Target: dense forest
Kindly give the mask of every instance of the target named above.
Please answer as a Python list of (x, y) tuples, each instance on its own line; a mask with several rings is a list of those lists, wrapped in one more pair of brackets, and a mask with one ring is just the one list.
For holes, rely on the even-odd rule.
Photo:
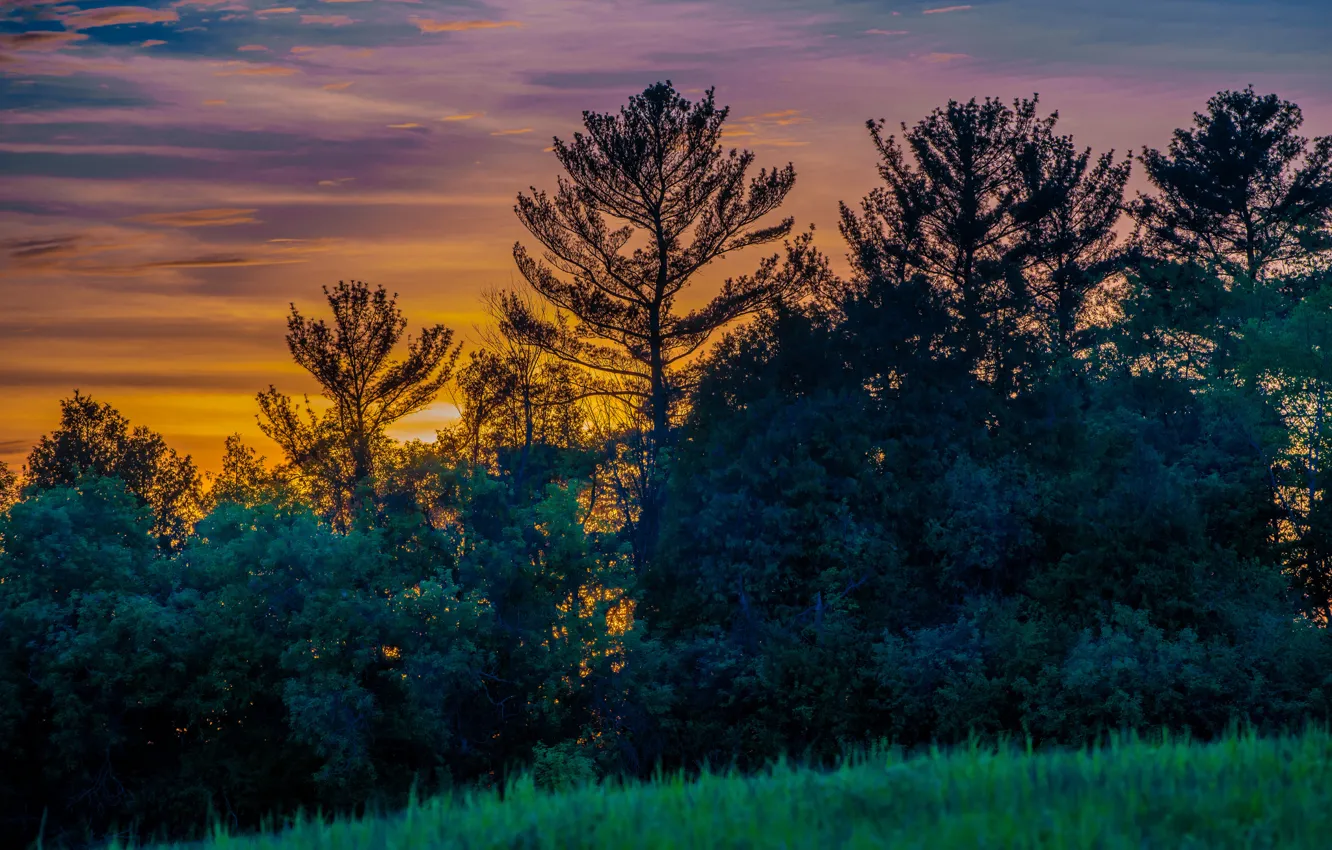
[[(269, 460), (233, 436), (214, 476), (103, 401), (75, 392), (20, 471), (0, 470), (0, 834), (77, 841), (123, 833), (197, 836), (210, 814), (239, 829), (302, 807), (344, 811), (464, 788), (497, 787), (515, 770), (531, 770), (544, 787), (731, 765), (750, 771), (786, 755), (821, 764), (882, 739), (908, 746), (1011, 735), (1039, 745), (1088, 743), (1113, 730), (1167, 728), (1207, 740), (1238, 724), (1273, 731), (1327, 718), (1332, 707), (1332, 524), (1329, 519), (1332, 389), (1332, 138), (1304, 139), (1297, 105), (1250, 89), (1218, 93), (1164, 149), (1117, 155), (1080, 148), (1038, 100), (950, 102), (897, 133), (871, 120), (865, 142), (879, 152), (878, 183), (839, 213), (850, 274), (836, 274), (810, 234), (777, 217), (797, 175), (722, 144), (727, 113), (709, 93), (691, 103), (666, 82), (648, 88), (615, 114), (584, 113), (582, 131), (553, 147), (563, 171), (554, 190), (519, 194), (515, 211), (531, 238), (513, 248), (524, 288), (489, 292), (490, 331), (465, 352), (445, 326), (412, 329), (391, 292), (353, 280), (324, 289), (325, 302), (291, 307), (286, 342), (323, 397), (299, 400), (272, 385), (257, 395), (258, 424), (282, 454)], [(385, 429), (412, 413), (453, 398), (462, 416), (434, 442), (395, 442)], [(751, 269), (700, 298), (699, 273), (724, 256)], [(1147, 190), (1128, 196), (1133, 171)]]

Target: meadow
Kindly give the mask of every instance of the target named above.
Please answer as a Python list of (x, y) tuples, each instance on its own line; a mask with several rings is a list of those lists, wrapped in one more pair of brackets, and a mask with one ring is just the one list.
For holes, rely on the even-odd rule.
[(338, 850), (356, 848), (785, 848), (1096, 848), (1323, 848), (1332, 825), (1332, 736), (1322, 727), (1298, 735), (1265, 737), (1238, 732), (1206, 745), (1167, 735), (1152, 738), (1120, 737), (1101, 747), (1036, 751), (1024, 747), (971, 745), (908, 756), (901, 749), (881, 748), (830, 771), (782, 765), (748, 776), (709, 771), (690, 781), (678, 775), (641, 783), (539, 791), (530, 774), (500, 792), (424, 800), (394, 815), (356, 819), (298, 818), (280, 831), (235, 837), (218, 828), (209, 842), (158, 846), (158, 850)]

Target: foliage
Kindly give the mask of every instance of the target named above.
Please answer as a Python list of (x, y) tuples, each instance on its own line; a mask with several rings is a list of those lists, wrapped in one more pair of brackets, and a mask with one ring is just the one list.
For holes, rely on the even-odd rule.
[(4, 462), (0, 460), (0, 513), (7, 509), (19, 498), (17, 475)]
[(540, 744), (535, 745), (532, 772), (532, 780), (536, 788), (556, 791), (574, 789), (591, 783), (596, 779), (595, 767), (591, 759), (581, 752), (575, 742), (566, 742), (550, 747)]
[(414, 785), (426, 791), (490, 778), (493, 768), (527, 760), (542, 740), (580, 737), (599, 765), (622, 766), (637, 726), (625, 702), (644, 705), (634, 654), (641, 644), (624, 598), (632, 589), (621, 555), (585, 535), (576, 518), (577, 500), (556, 486), (541, 500), (504, 518), (503, 493), (485, 480), (446, 471), (455, 518), (434, 528), (415, 517), (388, 517), (372, 528), (338, 535), (303, 507), (221, 501), (183, 551), (169, 560), (155, 555), (144, 515), (115, 479), (87, 479), (77, 488), (56, 488), (18, 504), (0, 531), (7, 543), (0, 564), (0, 614), (5, 640), (0, 668), (0, 733), (6, 737), (4, 813), (32, 827), (46, 801), (62, 801), (49, 823), (53, 835), (81, 823), (104, 830), (112, 819), (189, 834), (210, 805), (236, 823), (253, 824), (266, 815), (316, 803), (344, 808), (368, 799), (400, 802)]
[(131, 429), (128, 420), (107, 403), (99, 403), (75, 390), (73, 397), (61, 401), (61, 419), (56, 431), (42, 437), (29, 455), (24, 483), (31, 488), (44, 489), (75, 484), (83, 476), (115, 476), (124, 481), (126, 488), (151, 509), (154, 518), (152, 532), (164, 548), (180, 548), (200, 514), (202, 495), (199, 473), (189, 455), (183, 457), (167, 446), (161, 436), (142, 425)]

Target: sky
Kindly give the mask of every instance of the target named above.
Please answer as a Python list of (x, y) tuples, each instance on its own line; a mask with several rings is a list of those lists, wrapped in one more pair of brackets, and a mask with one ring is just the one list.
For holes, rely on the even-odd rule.
[[(291, 302), (306, 315), (322, 315), (322, 286), (353, 278), (397, 292), (411, 329), (441, 321), (470, 343), (484, 324), (482, 293), (519, 285), (512, 245), (527, 236), (512, 211), (517, 192), (554, 188), (560, 169), (549, 146), (579, 129), (582, 111), (612, 112), (654, 82), (669, 79), (692, 100), (710, 86), (731, 110), (726, 143), (753, 150), (760, 166), (796, 165), (797, 181), (784, 209), (843, 268), (845, 252), (836, 228), (838, 201), (858, 202), (878, 179), (866, 119), (913, 123), (950, 99), (1039, 97), (1044, 110), (1058, 110), (1061, 129), (1096, 151), (1162, 148), (1214, 92), (1251, 85), (1302, 105), (1309, 137), (1332, 132), (1332, 0), (935, 0), (515, 0), (491, 3), (442, 0), (170, 0), (148, 4), (0, 0), (0, 459), (19, 466), (33, 443), (58, 422), (60, 400), (77, 388), (159, 432), (207, 470), (217, 468), (225, 436), (237, 432), (272, 456), (255, 423), (255, 393), (271, 384), (297, 395), (316, 388), (289, 360), (283, 337)], [(456, 413), (448, 397), (395, 427), (395, 436), (429, 438)], [(753, 248), (725, 260), (698, 281), (693, 299), (701, 300), (723, 277), (751, 271), (764, 253)]]

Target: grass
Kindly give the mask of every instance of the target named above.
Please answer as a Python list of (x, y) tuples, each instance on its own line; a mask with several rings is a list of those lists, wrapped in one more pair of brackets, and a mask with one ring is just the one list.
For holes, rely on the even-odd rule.
[(1332, 848), (1332, 735), (1322, 729), (1295, 736), (1265, 739), (1242, 733), (1208, 745), (1166, 739), (1153, 742), (1131, 740), (1100, 749), (1035, 753), (975, 746), (910, 758), (882, 750), (829, 772), (780, 766), (756, 777), (711, 774), (694, 781), (672, 778), (621, 788), (591, 786), (558, 793), (539, 792), (527, 780), (511, 787), (503, 800), (493, 794), (415, 803), (393, 817), (355, 820), (302, 819), (280, 833), (234, 837), (219, 832), (199, 847), (209, 850), (295, 850), (457, 848), (939, 848), (1135, 848)]

